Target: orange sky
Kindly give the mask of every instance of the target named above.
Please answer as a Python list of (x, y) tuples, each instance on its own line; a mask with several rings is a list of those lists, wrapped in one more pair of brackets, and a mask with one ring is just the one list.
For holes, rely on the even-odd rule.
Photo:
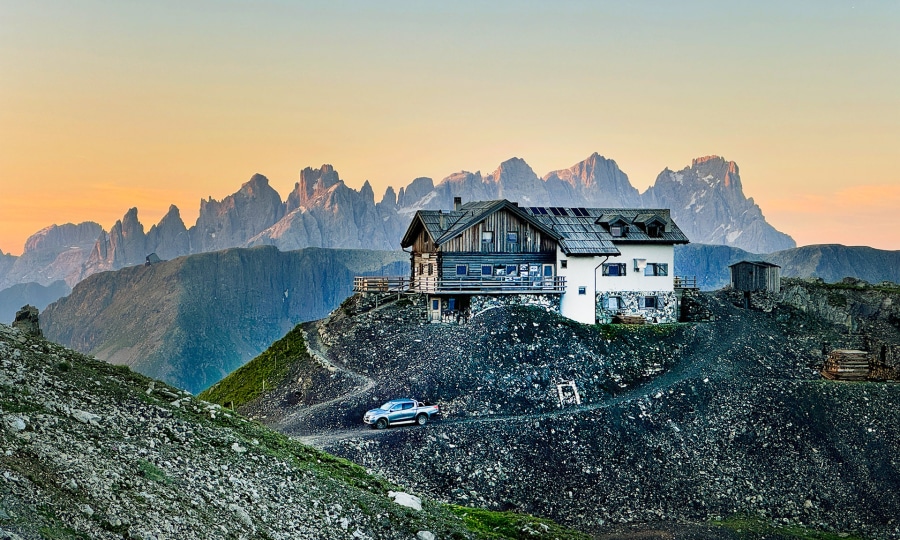
[(490, 171), (512, 155), (524, 158), (539, 174), (573, 165), (595, 151), (618, 162), (637, 188), (644, 190), (664, 167), (681, 169), (694, 157), (716, 153), (739, 164), (746, 194), (753, 197), (773, 226), (793, 236), (799, 244), (840, 243), (900, 250), (900, 179), (897, 174), (900, 133), (900, 4), (885, 2), (823, 2), (761, 3), (725, 9), (721, 3), (612, 2), (492, 3), (337, 2), (325, 7), (299, 2), (61, 2), (0, 2), (0, 251), (20, 254), (26, 237), (48, 224), (94, 220), (107, 229), (133, 205), (148, 229), (174, 202), (189, 226), (195, 221), (200, 198), (230, 195), (255, 172), (263, 173), (285, 197), (302, 167), (332, 163), (353, 188), (369, 179), (379, 197), (387, 185), (403, 186), (419, 175), (439, 179), (460, 169)]

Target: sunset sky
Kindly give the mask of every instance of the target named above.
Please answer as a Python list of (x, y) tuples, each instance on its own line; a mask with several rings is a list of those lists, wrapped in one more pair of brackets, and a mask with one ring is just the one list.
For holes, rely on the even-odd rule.
[(189, 227), (196, 220), (200, 198), (227, 196), (258, 171), (285, 197), (303, 167), (332, 163), (349, 186), (359, 188), (368, 178), (379, 199), (387, 185), (404, 186), (419, 175), (440, 179), (459, 170), (490, 172), (513, 155), (525, 159), (538, 175), (572, 165), (595, 152), (615, 160), (642, 192), (664, 168), (681, 169), (698, 156), (718, 154), (739, 164), (746, 194), (754, 198), (771, 224), (794, 237), (798, 244), (839, 243), (900, 250), (900, 2), (791, 1), (787, 2), (556, 1), (552, 2), (274, 1), (81, 1), (0, 0), (0, 251), (20, 255), (26, 237), (49, 224), (93, 220), (107, 229), (134, 205), (147, 230), (175, 203)]

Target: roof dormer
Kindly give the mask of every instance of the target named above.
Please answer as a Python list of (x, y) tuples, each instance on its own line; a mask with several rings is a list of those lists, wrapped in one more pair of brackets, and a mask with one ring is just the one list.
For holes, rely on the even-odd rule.
[(646, 233), (649, 238), (661, 238), (666, 231), (667, 221), (657, 214), (651, 213), (644, 213), (636, 216), (633, 221), (635, 225), (636, 225)]
[(623, 238), (627, 236), (630, 222), (621, 216), (616, 214), (603, 214), (597, 219), (595, 223), (603, 225), (613, 238)]

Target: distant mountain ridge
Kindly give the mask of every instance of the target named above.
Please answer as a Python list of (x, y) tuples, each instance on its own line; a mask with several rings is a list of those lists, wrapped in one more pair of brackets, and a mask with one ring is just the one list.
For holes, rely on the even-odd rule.
[(160, 222), (146, 231), (133, 207), (107, 232), (94, 222), (50, 226), (29, 238), (23, 255), (10, 262), (10, 256), (0, 256), (0, 290), (18, 283), (33, 282), (45, 285), (62, 278), (71, 286), (95, 273), (143, 263), (146, 256), (153, 252), (163, 259), (230, 248), (272, 245), (284, 251), (308, 247), (384, 249), (396, 249), (414, 211), (421, 209), (451, 208), (455, 196), (467, 201), (505, 198), (529, 206), (659, 207), (672, 208), (672, 215), (693, 242), (724, 244), (762, 253), (795, 247), (793, 239), (769, 225), (758, 206), (744, 195), (737, 165), (718, 156), (699, 158), (679, 173), (666, 169), (643, 195), (636, 189), (615, 162), (596, 153), (569, 168), (553, 171), (540, 178), (522, 158), (510, 158), (491, 173), (461, 171), (450, 175), (436, 185), (431, 178), (418, 178), (398, 191), (389, 186), (379, 202), (367, 180), (358, 191), (346, 185), (332, 165), (302, 169), (298, 182), (284, 201), (265, 176), (256, 174), (236, 192), (219, 201), (212, 198), (201, 200), (198, 221), (188, 229), (174, 204)]
[(201, 391), (258, 354), (299, 322), (324, 317), (350, 295), (354, 275), (396, 273), (409, 265), (407, 254), (397, 251), (343, 250), (311, 248), (283, 253), (270, 245), (247, 249), (237, 248), (187, 256), (147, 266), (140, 265), (92, 275), (75, 286), (70, 295), (49, 306), (41, 315), (41, 325), (47, 338), (116, 364), (124, 364), (140, 372), (193, 392)]
[(699, 287), (704, 290), (715, 290), (728, 285), (730, 281), (729, 265), (744, 260), (764, 260), (782, 266), (782, 277), (820, 278), (827, 282), (837, 282), (846, 277), (861, 279), (876, 284), (885, 281), (900, 283), (900, 251), (881, 250), (863, 246), (846, 246), (835, 244), (806, 246), (764, 254), (751, 253), (734, 247), (718, 245), (690, 244), (675, 247), (674, 272), (678, 275), (696, 276)]

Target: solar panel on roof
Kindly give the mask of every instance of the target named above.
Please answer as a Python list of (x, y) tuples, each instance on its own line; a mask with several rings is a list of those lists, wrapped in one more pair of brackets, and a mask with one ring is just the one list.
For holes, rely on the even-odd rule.
[(547, 215), (548, 213), (545, 207), (538, 207), (537, 209), (539, 214), (543, 215)]
[(550, 207), (550, 211), (553, 215), (558, 216), (567, 216), (569, 215), (564, 208), (556, 207)]

